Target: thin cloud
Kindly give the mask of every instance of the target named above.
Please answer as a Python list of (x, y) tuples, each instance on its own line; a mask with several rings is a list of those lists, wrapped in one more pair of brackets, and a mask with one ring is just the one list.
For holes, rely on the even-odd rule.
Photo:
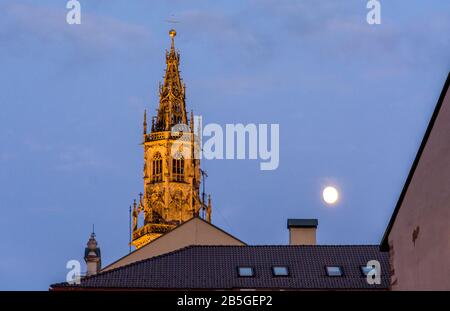
[[(12, 3), (0, 5), (0, 41), (5, 51), (16, 57), (28, 55), (27, 47), (34, 47), (38, 45), (42, 47), (41, 53), (45, 54), (45, 50), (49, 48), (63, 48), (67, 50), (74, 49), (85, 57), (105, 58), (108, 54), (120, 52), (143, 42), (150, 42), (151, 34), (148, 29), (141, 26), (129, 23), (110, 17), (96, 15), (83, 12), (81, 25), (67, 25), (66, 20), (67, 12), (64, 7), (60, 9), (37, 5)], [(36, 55), (37, 58), (44, 55)]]
[[(367, 9), (362, 1), (351, 1), (344, 3), (333, 1), (257, 1), (249, 1), (241, 8), (233, 12), (190, 10), (180, 12), (176, 15), (191, 34), (191, 39), (197, 42), (207, 42), (212, 45), (214, 52), (227, 57), (235, 57), (237, 53), (256, 63), (263, 65), (278, 53), (289, 54), (294, 57), (308, 49), (312, 52), (322, 53), (327, 52), (335, 58), (346, 58), (349, 54), (356, 55), (370, 54), (379, 56), (371, 61), (381, 58), (395, 61), (398, 66), (395, 73), (403, 73), (411, 66), (425, 66), (450, 49), (450, 42), (441, 34), (450, 32), (450, 20), (447, 13), (434, 11), (426, 13), (415, 22), (403, 23), (401, 28), (394, 17), (387, 14), (380, 26), (369, 26), (366, 21)], [(429, 44), (434, 46), (433, 54), (430, 54)], [(284, 42), (284, 49), (280, 49), (280, 42)], [(326, 36), (330, 40), (322, 40)], [(392, 73), (392, 69), (386, 68)], [(386, 13), (388, 8), (385, 4)]]
[(44, 206), (42, 207), (35, 206), (27, 208), (26, 209), (26, 210), (33, 213), (44, 214), (52, 214), (63, 213), (64, 211), (61, 207), (51, 206)]
[(107, 158), (100, 155), (97, 151), (92, 149), (88, 147), (80, 146), (68, 146), (59, 152), (55, 166), (56, 170), (69, 172), (70, 171), (79, 171), (85, 169), (95, 169), (112, 168), (112, 164), (108, 160)]
[(241, 13), (231, 14), (217, 11), (187, 10), (176, 14), (178, 19), (182, 22), (183, 27), (190, 33), (190, 40), (197, 42), (206, 42), (213, 45), (215, 54), (227, 57), (230, 50), (237, 52), (248, 61), (253, 60), (257, 55), (265, 57), (270, 53), (270, 37), (260, 31), (256, 31), (253, 27), (249, 27), (242, 18)]

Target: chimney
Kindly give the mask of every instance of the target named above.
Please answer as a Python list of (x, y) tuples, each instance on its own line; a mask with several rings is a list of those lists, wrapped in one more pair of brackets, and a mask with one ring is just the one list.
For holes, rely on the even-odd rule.
[(318, 224), (318, 219), (287, 219), (287, 227), (289, 230), (289, 245), (316, 245), (316, 231)]

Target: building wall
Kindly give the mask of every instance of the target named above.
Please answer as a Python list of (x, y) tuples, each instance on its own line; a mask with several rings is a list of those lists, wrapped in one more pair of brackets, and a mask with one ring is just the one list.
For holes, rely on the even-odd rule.
[(443, 103), (405, 196), (388, 238), (390, 247), (391, 269), (391, 286), (393, 290), (450, 290), (450, 138), (450, 95), (448, 91)]
[(197, 218), (193, 218), (178, 227), (146, 245), (139, 249), (127, 255), (115, 262), (104, 268), (102, 272), (106, 271), (135, 262), (173, 251), (191, 245), (234, 245), (241, 246), (246, 244), (203, 220)]

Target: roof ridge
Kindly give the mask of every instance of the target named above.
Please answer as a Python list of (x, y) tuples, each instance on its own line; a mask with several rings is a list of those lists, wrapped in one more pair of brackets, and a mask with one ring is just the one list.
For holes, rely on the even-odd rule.
[(379, 244), (329, 244), (307, 245), (293, 245), (285, 244), (287, 245), (279, 244), (261, 244), (259, 245), (191, 245), (188, 247), (197, 248), (215, 248), (213, 247), (220, 248), (227, 248), (236, 247), (236, 248), (243, 247), (256, 247), (254, 248), (263, 247), (368, 247), (366, 246), (373, 247), (379, 247)]

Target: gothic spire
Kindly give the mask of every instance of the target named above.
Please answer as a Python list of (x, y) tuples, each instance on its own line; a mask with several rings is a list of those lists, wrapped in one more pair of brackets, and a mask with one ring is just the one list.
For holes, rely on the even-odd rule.
[[(140, 193), (138, 199), (133, 201), (130, 210), (131, 244), (138, 248), (140, 248), (193, 217), (201, 217), (211, 221), (211, 204), (210, 200), (207, 207), (205, 195), (200, 196), (201, 175), (199, 151), (201, 150), (201, 127), (196, 128), (193, 111), (188, 115), (186, 111), (185, 100), (185, 86), (181, 79), (179, 70), (180, 56), (175, 47), (175, 29), (169, 32), (171, 42), (170, 47), (166, 52), (166, 68), (163, 80), (160, 84), (159, 91), (160, 95), (159, 104), (156, 115), (147, 120), (144, 111), (144, 137), (142, 145), (144, 150), (144, 161), (143, 176), (144, 192)], [(179, 134), (171, 133), (175, 125), (181, 125), (174, 130)], [(151, 134), (145, 130), (151, 127)], [(183, 137), (179, 133), (183, 131)], [(198, 121), (200, 126), (201, 117)]]
[(179, 67), (180, 56), (178, 52), (176, 52), (174, 39), (176, 35), (176, 31), (173, 28), (169, 33), (171, 40), (171, 47), (169, 52), (166, 52), (166, 69), (164, 79), (162, 84), (160, 87), (160, 100), (156, 124), (155, 127), (155, 131), (170, 131), (173, 125), (183, 123), (181, 124), (186, 124), (187, 120), (185, 104), (185, 86), (180, 76)]

